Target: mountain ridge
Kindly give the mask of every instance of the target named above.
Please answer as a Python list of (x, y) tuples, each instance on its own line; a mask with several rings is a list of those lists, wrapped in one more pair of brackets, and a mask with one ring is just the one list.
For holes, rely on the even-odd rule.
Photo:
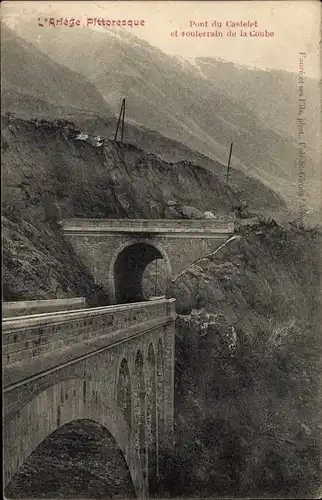
[(77, 109), (85, 109), (89, 108), (100, 112), (111, 113), (101, 95), (93, 85), (82, 76), (67, 68), (60, 66), (32, 44), (27, 42), (20, 37), (4, 23), (1, 23), (2, 86), (2, 95), (3, 109), (10, 108), (15, 110), (28, 109), (33, 101), (35, 105), (37, 100), (42, 104), (44, 109), (48, 102), (48, 108)]
[[(153, 130), (158, 130), (161, 134), (178, 141), (220, 163), (227, 163), (229, 143), (234, 142), (232, 165), (257, 178), (283, 196), (295, 208), (297, 204), (296, 144), (293, 139), (278, 132), (264, 116), (254, 112), (249, 103), (233, 95), (228, 95), (208, 73), (205, 78), (200, 76), (200, 67), (179, 64), (175, 57), (169, 56), (131, 33), (121, 34), (115, 38), (108, 30), (101, 32), (89, 29), (48, 31), (28, 30), (28, 24), (18, 23), (15, 30), (60, 64), (79, 72), (93, 83), (103, 96), (113, 114), (118, 112), (120, 100), (125, 96), (127, 100), (126, 119)], [(316, 181), (319, 175), (319, 163), (315, 152), (310, 151), (307, 158), (306, 186), (308, 203), (317, 206), (319, 194)], [(279, 103), (292, 87), (282, 87)], [(57, 45), (62, 44), (67, 47), (63, 54), (58, 53)], [(256, 106), (260, 107), (263, 100), (255, 99)], [(247, 76), (246, 69), (242, 74)], [(275, 76), (274, 72), (266, 73)]]

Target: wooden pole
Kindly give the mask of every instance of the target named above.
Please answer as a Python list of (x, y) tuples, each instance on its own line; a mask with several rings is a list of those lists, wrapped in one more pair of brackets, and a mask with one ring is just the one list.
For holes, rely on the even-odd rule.
[(228, 184), (229, 175), (229, 171), (231, 159), (233, 146), (233, 143), (230, 143), (230, 149), (228, 162), (227, 169), (227, 176), (226, 183)]
[(122, 122), (121, 133), (121, 142), (123, 142), (124, 128), (125, 111), (125, 97), (122, 102), (123, 108)]
[(122, 140), (123, 140), (123, 136), (124, 118), (125, 101), (124, 97), (122, 101), (122, 102), (119, 116), (117, 126), (115, 133), (114, 140), (116, 141), (119, 128), (122, 119), (121, 139)]
[(120, 123), (121, 117), (122, 106), (121, 109), (118, 120), (117, 127), (115, 133), (114, 138), (115, 142), (117, 140), (117, 136)]

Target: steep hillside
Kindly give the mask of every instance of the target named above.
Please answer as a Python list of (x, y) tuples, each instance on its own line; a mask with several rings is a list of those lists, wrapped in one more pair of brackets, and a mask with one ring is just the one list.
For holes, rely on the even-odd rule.
[(322, 234), (292, 226), (283, 229), (273, 223), (261, 223), (241, 231), (240, 239), (235, 239), (182, 274), (173, 285), (178, 309), (182, 314), (177, 321), (176, 390), (176, 453), (174, 458), (169, 458), (169, 472), (167, 488), (174, 495), (213, 497), (229, 496), (259, 498), (265, 496), (275, 498), (320, 498), (321, 486), (322, 423), (321, 418), (321, 364), (322, 354), (321, 331), (321, 254)]
[(9, 111), (17, 111), (32, 114), (33, 110), (51, 111), (55, 110), (56, 115), (61, 115), (62, 109), (71, 111), (75, 109), (90, 109), (97, 112), (110, 113), (106, 104), (101, 95), (94, 86), (85, 77), (57, 64), (37, 48), (19, 37), (2, 22), (1, 27), (2, 90), (2, 112)]
[[(196, 59), (195, 63), (205, 77), (214, 82), (217, 89), (245, 104), (250, 109), (263, 121), (282, 134), (292, 137), (296, 139), (297, 128), (295, 122), (297, 110), (294, 104), (298, 89), (298, 74), (282, 71), (265, 71), (257, 69), (250, 69), (218, 59), (201, 57)], [(318, 81), (303, 76), (306, 101), (306, 114), (311, 118), (306, 124), (306, 135), (307, 141), (315, 150), (320, 150), (320, 137), (319, 130), (320, 112), (318, 104), (321, 99), (321, 89)]]
[(108, 300), (104, 291), (95, 289), (89, 273), (84, 269), (60, 234), (57, 222), (62, 217), (84, 216), (91, 217), (119, 217), (150, 218), (176, 217), (168, 209), (167, 202), (174, 199), (181, 206), (191, 205), (200, 211), (212, 210), (219, 216), (225, 214), (233, 217), (233, 207), (241, 203), (238, 196), (217, 177), (201, 167), (186, 162), (168, 163), (129, 144), (121, 144), (107, 139), (101, 146), (93, 137), (83, 141), (78, 135), (78, 130), (70, 123), (62, 121), (40, 123), (5, 117), (2, 122), (2, 178), (3, 184), (2, 203), (5, 226), (3, 247), (4, 255), (4, 287), (5, 299), (20, 299), (64, 297), (73, 294), (87, 296), (93, 303), (97, 300)]
[[(192, 150), (183, 144), (162, 135), (157, 132), (133, 123), (126, 122), (124, 128), (124, 140), (140, 148), (149, 153), (153, 153), (168, 162), (189, 161), (208, 169), (226, 183), (226, 179), (227, 167), (216, 161), (202, 154)], [(247, 204), (249, 210), (267, 215), (272, 215), (276, 218), (292, 217), (287, 210), (283, 199), (275, 192), (260, 181), (235, 168), (230, 168), (229, 181), (229, 185), (238, 195), (239, 199)], [(108, 138), (114, 138), (117, 122), (116, 118), (106, 118), (99, 116), (93, 117), (83, 113), (79, 113), (71, 115), (66, 114), (66, 118), (74, 122), (83, 131), (92, 134)]]
[[(65, 118), (73, 122), (83, 131), (113, 139), (116, 126), (116, 120), (108, 109), (102, 97), (93, 85), (89, 83), (85, 77), (60, 66), (42, 53), (36, 46), (26, 42), (4, 24), (2, 34), (3, 73), (2, 88), (2, 106), (3, 112), (9, 112), (27, 120), (31, 118), (46, 119)], [(125, 139), (140, 148), (160, 156), (164, 161), (174, 162), (185, 160), (204, 166), (225, 181), (226, 168), (218, 162), (202, 154), (192, 150), (187, 146), (148, 128), (127, 121), (125, 128)], [(246, 203), (251, 211), (259, 211), (270, 215), (273, 211), (276, 218), (279, 210), (283, 208), (283, 217), (287, 217), (280, 197), (258, 180), (253, 177), (249, 177), (239, 170), (231, 168), (229, 183), (238, 194), (240, 200)], [(42, 45), (37, 38), (37, 46)]]
[[(222, 163), (226, 163), (230, 142), (234, 142), (233, 165), (255, 176), (282, 195), (291, 203), (296, 199), (297, 180), (295, 164), (297, 152), (293, 139), (267, 126), (266, 120), (253, 112), (248, 105), (236, 96), (220, 91), (212, 78), (201, 74), (199, 69), (193, 65), (167, 55), (144, 41), (125, 31), (115, 31), (107, 29), (103, 32), (90, 29), (73, 30), (61, 28), (57, 30), (30, 29), (30, 21), (21, 20), (15, 27), (17, 33), (38, 47), (55, 61), (83, 75), (99, 90), (113, 113), (118, 111), (121, 98), (127, 97), (127, 115), (128, 119), (180, 142)], [(314, 182), (317, 177), (319, 158), (309, 157), (307, 163), (307, 187), (309, 204), (316, 207), (319, 194)], [(263, 106), (260, 99), (256, 105)], [(60, 51), (62, 45), (66, 50)]]

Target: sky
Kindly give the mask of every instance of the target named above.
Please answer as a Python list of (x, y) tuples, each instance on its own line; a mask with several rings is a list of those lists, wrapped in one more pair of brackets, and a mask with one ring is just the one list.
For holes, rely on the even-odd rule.
[[(54, 14), (62, 16), (81, 17), (103, 17), (111, 20), (116, 19), (145, 20), (145, 27), (127, 28), (136, 35), (170, 55), (176, 55), (190, 60), (196, 57), (210, 57), (219, 58), (243, 65), (251, 66), (263, 69), (279, 69), (298, 73), (300, 53), (305, 53), (305, 76), (320, 78), (321, 61), (319, 56), (321, 33), (321, 5), (318, 0), (264, 1), (260, 0), (246, 1), (183, 1), (179, 0), (173, 1), (136, 1), (62, 1), (42, 2), (4, 1), (1, 5), (2, 16), (31, 15), (50, 16)], [(257, 22), (257, 27), (241, 29), (249, 35), (240, 37), (240, 27), (229, 28), (237, 33), (235, 37), (228, 37), (227, 21), (231, 23), (236, 22)], [(189, 35), (181, 36), (182, 32), (195, 32), (222, 31), (224, 37), (193, 37)], [(250, 37), (249, 30), (261, 32), (274, 32), (274, 37)], [(177, 30), (178, 36), (171, 36)], [(96, 29), (104, 31), (104, 26)], [(203, 23), (202, 27), (196, 23)]]

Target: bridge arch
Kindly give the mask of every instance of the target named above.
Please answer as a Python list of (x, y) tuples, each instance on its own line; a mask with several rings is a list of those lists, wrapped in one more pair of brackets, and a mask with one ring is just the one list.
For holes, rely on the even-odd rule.
[(160, 244), (152, 240), (146, 238), (142, 239), (135, 239), (133, 238), (120, 245), (111, 258), (108, 275), (108, 283), (112, 302), (117, 303), (138, 302), (144, 300), (142, 286), (143, 274), (148, 264), (157, 259), (163, 259), (166, 267), (167, 279), (171, 277), (172, 273), (170, 260), (167, 254)]
[[(13, 476), (37, 447), (58, 428), (75, 420), (88, 420), (96, 422), (106, 429), (111, 435), (117, 444), (126, 462), (134, 486), (135, 492), (138, 497), (144, 496), (145, 485), (139, 456), (122, 412), (116, 409), (113, 398), (109, 397), (108, 391), (103, 392), (103, 384), (90, 380), (86, 381), (86, 392), (84, 396), (84, 380), (75, 377), (53, 385), (40, 392), (13, 416), (4, 428), (4, 452), (6, 457), (5, 466), (5, 486), (9, 483)], [(97, 398), (92, 398), (93, 393), (97, 394)], [(87, 393), (91, 397), (86, 397)]]
[(109, 498), (118, 497), (135, 498), (135, 491), (129, 470), (123, 455), (115, 439), (105, 427), (95, 421), (86, 419), (77, 419), (69, 422), (59, 427), (42, 441), (25, 461), (13, 477), (5, 489), (5, 498), (43, 498), (49, 495), (53, 498), (81, 497), (86, 498)]
[(136, 450), (140, 458), (141, 468), (145, 478), (146, 474), (147, 459), (146, 438), (146, 406), (145, 402), (146, 398), (146, 387), (144, 373), (144, 359), (141, 350), (138, 349), (135, 357), (134, 380), (134, 395), (133, 399), (134, 403), (133, 420), (133, 431)]

